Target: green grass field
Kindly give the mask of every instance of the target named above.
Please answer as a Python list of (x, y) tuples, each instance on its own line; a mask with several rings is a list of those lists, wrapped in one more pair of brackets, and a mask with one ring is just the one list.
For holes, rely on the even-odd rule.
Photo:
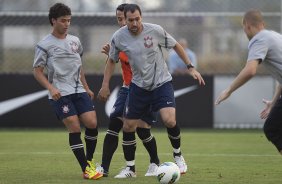
[[(182, 130), (182, 151), (188, 164), (189, 169), (186, 175), (181, 176), (178, 184), (273, 184), (281, 183), (282, 177), (281, 157), (271, 143), (266, 140), (262, 130)], [(80, 168), (68, 145), (68, 135), (65, 130), (12, 130), (6, 129), (0, 131), (0, 184), (29, 183), (27, 184), (50, 183), (71, 184), (82, 183), (117, 184), (121, 183), (148, 184), (158, 183), (155, 177), (144, 177), (149, 163), (148, 155), (140, 141), (137, 145), (136, 160), (137, 178), (133, 178), (122, 180), (113, 178), (119, 171), (124, 166), (124, 162), (121, 144), (114, 155), (110, 170), (110, 177), (95, 181), (82, 180)], [(153, 133), (157, 141), (159, 155), (161, 162), (168, 161), (173, 161), (171, 147), (164, 129), (158, 131), (155, 127)], [(99, 138), (95, 156), (94, 157), (97, 162), (101, 162), (102, 142), (106, 132), (102, 129), (99, 134)], [(120, 141), (122, 136), (120, 133)]]

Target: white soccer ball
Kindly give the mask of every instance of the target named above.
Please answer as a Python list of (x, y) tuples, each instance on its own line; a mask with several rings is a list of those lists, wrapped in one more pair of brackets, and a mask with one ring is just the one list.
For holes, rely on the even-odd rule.
[(163, 162), (158, 168), (157, 173), (157, 177), (158, 181), (162, 184), (173, 184), (177, 182), (180, 178), (180, 172), (179, 168), (175, 163), (171, 162)]

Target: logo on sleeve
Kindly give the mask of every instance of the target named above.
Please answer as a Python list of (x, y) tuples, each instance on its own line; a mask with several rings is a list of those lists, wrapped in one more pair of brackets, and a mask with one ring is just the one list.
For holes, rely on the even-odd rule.
[(151, 38), (151, 36), (147, 36), (145, 37), (144, 38), (144, 46), (147, 48), (149, 48), (153, 46), (152, 36)]

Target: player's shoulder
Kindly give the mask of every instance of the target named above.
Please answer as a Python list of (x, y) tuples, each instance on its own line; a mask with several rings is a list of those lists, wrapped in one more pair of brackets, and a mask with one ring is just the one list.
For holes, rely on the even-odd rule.
[(143, 27), (146, 29), (155, 29), (160, 30), (158, 29), (163, 29), (162, 26), (158, 25), (159, 24), (149, 23), (143, 23)]
[(159, 34), (163, 34), (164, 30), (161, 25), (150, 23), (143, 23), (144, 32), (151, 32)]
[(267, 42), (267, 40), (272, 40), (274, 36), (275, 37), (281, 37), (282, 35), (274, 31), (270, 30), (263, 30), (259, 32), (250, 40), (249, 45), (254, 45), (252, 44), (258, 43)]
[(69, 34), (68, 33), (66, 38), (69, 40), (72, 40), (76, 42), (80, 42), (80, 40), (77, 36)]
[(248, 49), (260, 47), (264, 47), (269, 41), (267, 40), (272, 37), (272, 33), (268, 30), (263, 30), (259, 32), (250, 40), (248, 45)]
[(47, 35), (40, 40), (37, 44), (38, 46), (43, 47), (47, 46), (48, 45), (53, 42), (54, 38), (53, 38), (52, 34), (49, 34)]
[(67, 34), (67, 38), (72, 39), (78, 39), (78, 40), (80, 39), (76, 36), (71, 34)]
[(273, 37), (280, 37), (282, 36), (281, 34), (277, 32), (272, 30), (267, 30), (265, 29), (256, 34), (253, 38), (254, 40), (261, 39), (261, 40), (266, 39)]
[(127, 33), (128, 31), (127, 26), (124, 26), (115, 31), (116, 32), (112, 35), (115, 37), (120, 36)]
[(37, 43), (45, 42), (49, 40), (50, 40), (51, 36), (51, 34), (49, 34), (45, 36)]
[(128, 26), (125, 26), (121, 28), (117, 30), (116, 30), (112, 37), (112, 42), (115, 42), (113, 43), (117, 44), (121, 41), (119, 40), (126, 40), (128, 37), (128, 29), (124, 28)]

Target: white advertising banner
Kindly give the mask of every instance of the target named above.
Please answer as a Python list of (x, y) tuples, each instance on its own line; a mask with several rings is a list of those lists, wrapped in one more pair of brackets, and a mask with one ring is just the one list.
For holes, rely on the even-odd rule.
[[(258, 76), (253, 78), (240, 88), (235, 91), (226, 101), (224, 101), (219, 105), (214, 106), (214, 128), (259, 128), (263, 127), (264, 120), (260, 119), (260, 113), (263, 109), (265, 107), (261, 99), (271, 99), (274, 93), (275, 87), (275, 80), (270, 76)], [(214, 76), (214, 101), (222, 91), (231, 84), (235, 77), (236, 76)]]

